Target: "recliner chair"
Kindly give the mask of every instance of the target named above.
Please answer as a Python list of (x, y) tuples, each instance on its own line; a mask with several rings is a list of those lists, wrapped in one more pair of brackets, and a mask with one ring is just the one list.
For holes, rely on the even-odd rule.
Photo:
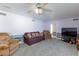
[(0, 54), (1, 56), (5, 56), (13, 54), (17, 49), (19, 46), (19, 41), (15, 40), (16, 39), (11, 39), (11, 38), (8, 33), (0, 33)]

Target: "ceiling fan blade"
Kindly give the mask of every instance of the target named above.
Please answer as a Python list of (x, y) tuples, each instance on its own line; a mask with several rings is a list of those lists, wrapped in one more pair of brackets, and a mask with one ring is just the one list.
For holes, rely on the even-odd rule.
[(44, 7), (49, 3), (38, 3), (37, 2), (36, 7)]
[(45, 7), (48, 3), (42, 3), (44, 4), (40, 7)]
[(0, 15), (6, 16), (8, 14), (1, 12), (0, 11)]

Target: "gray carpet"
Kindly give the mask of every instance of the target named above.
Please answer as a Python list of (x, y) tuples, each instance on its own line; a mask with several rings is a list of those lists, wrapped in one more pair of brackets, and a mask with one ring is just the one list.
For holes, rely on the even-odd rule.
[(45, 40), (38, 43), (34, 44), (30, 46), (29, 46), (25, 44), (21, 45), (20, 48), (11, 56), (77, 56), (78, 54), (76, 49), (76, 45), (72, 44), (74, 45), (68, 46), (68, 44), (60, 40), (54, 39), (48, 39), (50, 40)]

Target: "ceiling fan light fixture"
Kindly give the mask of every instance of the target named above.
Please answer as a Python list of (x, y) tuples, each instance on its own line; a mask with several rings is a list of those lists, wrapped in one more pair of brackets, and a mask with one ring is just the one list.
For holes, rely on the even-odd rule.
[(36, 8), (35, 11), (35, 13), (39, 15), (43, 13), (43, 12), (42, 8)]

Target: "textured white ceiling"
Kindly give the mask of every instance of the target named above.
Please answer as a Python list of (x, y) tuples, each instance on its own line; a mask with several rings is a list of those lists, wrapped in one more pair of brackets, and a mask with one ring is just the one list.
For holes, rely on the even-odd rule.
[(6, 11), (14, 13), (21, 15), (27, 16), (27, 14), (31, 16), (32, 17), (46, 19), (50, 19), (48, 18), (57, 19), (69, 18), (74, 17), (79, 17), (79, 3), (47, 3), (49, 4), (45, 7), (48, 9), (51, 9), (53, 11), (51, 12), (46, 12), (45, 10), (43, 14), (39, 16), (34, 13), (28, 13), (27, 11), (31, 10), (31, 7), (36, 4), (32, 3), (33, 4), (29, 3), (0, 3), (0, 10)]

